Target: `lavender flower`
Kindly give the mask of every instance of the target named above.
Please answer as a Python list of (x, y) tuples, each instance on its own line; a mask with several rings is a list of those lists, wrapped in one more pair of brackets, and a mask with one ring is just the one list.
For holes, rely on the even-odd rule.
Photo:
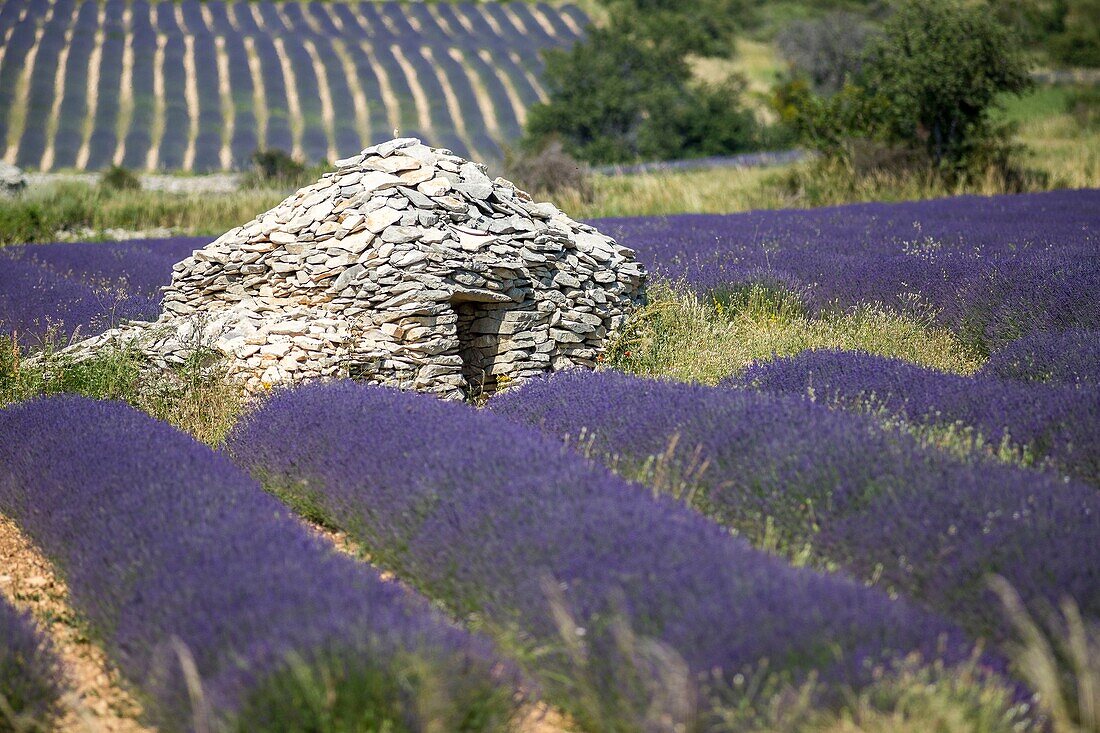
[(125, 320), (153, 320), (159, 315), (160, 288), (170, 282), (173, 264), (207, 242), (204, 238), (178, 238), (162, 240), (136, 240), (108, 243), (66, 243), (14, 246), (0, 251), (0, 335), (17, 334), (25, 345), (35, 345), (46, 336), (67, 338), (75, 334), (92, 335)]
[(61, 665), (50, 641), (36, 626), (28, 614), (21, 613), (0, 597), (0, 730), (21, 730), (24, 724), (28, 730), (41, 726), (44, 730), (48, 723), (59, 712), (60, 698), (64, 688)]
[(1091, 296), (1100, 286), (1100, 190), (1067, 191), (987, 198), (968, 196), (894, 204), (860, 204), (803, 211), (764, 211), (723, 216), (691, 215), (601, 220), (593, 223), (637, 252), (640, 261), (652, 272), (672, 281), (681, 281), (698, 292), (716, 294), (756, 282), (781, 283), (800, 297), (811, 312), (874, 302), (920, 318), (930, 317), (959, 333), (978, 348), (990, 351), (1028, 333), (1080, 327), (1100, 328), (1100, 304)]
[[(557, 442), (497, 415), (427, 396), (347, 383), (309, 385), (274, 396), (236, 427), (227, 444), (234, 458), (262, 478), (269, 489), (304, 503), (366, 543), (373, 553), (423, 590), (460, 614), (474, 614), (518, 645), (560, 648), (559, 621), (548, 601), (545, 582), (550, 578), (573, 620), (566, 634), (580, 637), (606, 700), (630, 698), (616, 664), (615, 618), (624, 618), (635, 632), (674, 649), (694, 675), (718, 668), (732, 675), (769, 658), (772, 668), (800, 679), (813, 669), (830, 685), (866, 683), (872, 666), (913, 650), (957, 660), (967, 644), (952, 627), (937, 618), (843, 577), (793, 568), (675, 502), (654, 496), (563, 449)], [(563, 679), (572, 674), (559, 656), (542, 654), (534, 672), (566, 708), (576, 703)]]
[[(428, 694), (448, 703), (431, 723), (449, 731), (460, 729), (464, 721), (481, 720), (480, 729), (493, 729), (511, 705), (511, 676), (500, 672), (486, 643), (455, 629), (411, 592), (380, 579), (375, 571), (333, 551), (302, 526), (227, 459), (180, 432), (122, 404), (63, 396), (37, 399), (0, 411), (0, 510), (10, 515), (66, 574), (74, 606), (88, 619), (124, 675), (146, 695), (149, 715), (163, 730), (189, 730), (207, 715), (220, 725), (264, 729), (264, 725), (308, 728), (309, 713), (415, 729), (427, 724), (417, 700)], [(191, 706), (185, 669), (193, 661), (206, 709)]]
[(1038, 333), (1015, 341), (996, 353), (980, 371), (980, 375), (1033, 382), (1051, 382), (1100, 388), (1100, 330), (1071, 329), (1066, 331)]
[(912, 423), (942, 426), (962, 424), (976, 429), (996, 446), (1004, 439), (1043, 458), (1049, 458), (1058, 468), (1076, 478), (1100, 485), (1100, 389), (1058, 385), (1026, 384), (985, 376), (965, 377), (921, 367), (900, 359), (836, 350), (814, 350), (791, 357), (753, 365), (742, 375), (726, 383), (749, 385), (768, 392), (802, 395), (811, 392), (818, 401), (850, 407), (881, 409)]
[(939, 610), (976, 633), (1003, 638), (1009, 627), (983, 582), (990, 572), (1004, 575), (1034, 609), (1072, 596), (1086, 613), (1100, 618), (1100, 497), (1094, 488), (1006, 465), (962, 462), (937, 451), (924, 449), (906, 436), (881, 430), (872, 418), (836, 410), (794, 397), (639, 379), (612, 372), (577, 373), (535, 380), (490, 402), (493, 412), (536, 426), (554, 437), (587, 435), (586, 445), (596, 455), (629, 467), (666, 453), (674, 436), (677, 447), (665, 473), (690, 465), (706, 467), (691, 477), (694, 505), (760, 543), (776, 542), (794, 550), (809, 543), (821, 557), (840, 564), (858, 577), (873, 578)]

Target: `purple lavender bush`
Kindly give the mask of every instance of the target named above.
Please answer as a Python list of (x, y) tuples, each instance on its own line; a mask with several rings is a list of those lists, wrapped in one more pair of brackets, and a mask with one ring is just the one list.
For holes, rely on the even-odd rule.
[[(555, 440), (498, 415), (427, 396), (345, 382), (309, 385), (274, 395), (233, 430), (227, 449), (272, 491), (310, 509), (364, 542), (374, 556), (460, 615), (476, 617), (514, 646), (543, 651), (524, 657), (555, 700), (591, 727), (616, 730), (627, 710), (644, 711), (656, 693), (629, 673), (651, 663), (623, 651), (623, 627), (683, 660), (691, 678), (717, 670), (732, 677), (769, 659), (771, 671), (798, 680), (815, 671), (828, 689), (869, 682), (873, 668), (912, 651), (958, 661), (968, 644), (949, 623), (846, 578), (792, 567), (780, 558), (753, 549), (747, 542), (674, 501), (653, 496), (561, 447)], [(600, 711), (580, 709), (581, 695), (572, 685), (579, 675), (590, 679)]]
[(118, 290), (103, 289), (58, 275), (34, 263), (16, 261), (0, 262), (0, 335), (15, 336), (23, 346), (32, 347), (41, 345), (49, 340), (92, 335), (126, 319), (155, 317), (157, 308), (155, 301)]
[(757, 544), (777, 544), (791, 552), (809, 545), (821, 559), (837, 563), (859, 578), (874, 578), (947, 615), (974, 633), (1004, 639), (1011, 627), (985, 583), (989, 573), (1000, 573), (1012, 583), (1033, 610), (1071, 596), (1087, 615), (1100, 617), (1100, 496), (1093, 487), (1006, 465), (967, 463), (922, 447), (907, 436), (883, 430), (870, 417), (839, 411), (794, 397), (642, 379), (613, 372), (572, 372), (532, 381), (489, 402), (492, 412), (536, 427), (557, 438), (582, 436), (587, 450), (628, 470), (655, 456), (667, 455), (674, 439), (673, 459), (663, 469), (666, 475), (690, 464), (698, 466), (685, 492), (698, 509), (733, 527)]
[(995, 446), (1005, 441), (1054, 464), (1059, 471), (1088, 482), (1100, 485), (1100, 389), (1056, 385), (1026, 384), (985, 376), (966, 377), (925, 368), (900, 359), (840, 350), (810, 350), (792, 357), (754, 364), (743, 373), (728, 380), (724, 384), (754, 387), (765, 392), (812, 396), (815, 401), (857, 409), (882, 410), (911, 423), (935, 426), (964, 425), (975, 429)]
[(59, 275), (93, 285), (120, 286), (131, 292), (148, 297), (158, 297), (160, 288), (170, 282), (173, 265), (210, 242), (210, 237), (178, 237), (165, 239), (139, 239), (109, 242), (65, 242), (12, 246), (3, 250), (4, 254), (24, 261), (36, 263)]
[(1070, 329), (1065, 331), (1037, 333), (1017, 340), (995, 353), (980, 371), (979, 375), (1032, 382), (1046, 382), (1100, 388), (1100, 330), (1090, 329)]
[[(82, 612), (126, 678), (144, 693), (147, 714), (163, 730), (346, 730), (360, 726), (407, 731), (428, 727), (465, 731), (501, 729), (512, 710), (514, 675), (497, 662), (486, 642), (452, 627), (419, 597), (350, 558), (338, 554), (300, 524), (223, 455), (123, 404), (65, 396), (35, 399), (0, 411), (0, 510), (12, 517), (66, 575), (74, 606)], [(192, 662), (200, 681), (202, 705), (191, 705), (186, 669)]]
[(160, 288), (170, 282), (173, 264), (208, 242), (203, 238), (175, 238), (163, 240), (133, 240), (120, 242), (61, 243), (13, 246), (0, 250), (0, 336), (16, 335), (23, 346), (35, 347), (50, 339), (65, 339), (96, 334), (126, 320), (153, 320), (159, 315)]
[(754, 283), (780, 284), (797, 295), (811, 312), (872, 302), (949, 327), (986, 354), (1031, 332), (1100, 327), (1100, 303), (1092, 296), (1100, 287), (1100, 190), (1066, 190), (1046, 193), (991, 197), (963, 196), (923, 202), (858, 204), (803, 211), (763, 211), (729, 215), (690, 215), (599, 220), (595, 225), (634, 249), (652, 273), (705, 294), (718, 295)]
[(20, 612), (0, 596), (0, 731), (47, 729), (49, 723), (59, 713), (60, 699), (64, 689), (61, 664), (49, 639), (37, 627), (28, 614)]

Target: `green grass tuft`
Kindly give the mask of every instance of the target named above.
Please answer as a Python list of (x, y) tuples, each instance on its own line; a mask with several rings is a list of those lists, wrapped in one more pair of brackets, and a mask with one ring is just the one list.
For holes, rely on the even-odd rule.
[(724, 294), (718, 299), (707, 299), (658, 283), (650, 286), (650, 303), (634, 316), (607, 356), (607, 366), (639, 375), (714, 384), (757, 361), (793, 355), (812, 348), (838, 348), (902, 358), (922, 365), (961, 374), (971, 374), (981, 367), (981, 358), (950, 332), (874, 306), (816, 316), (805, 315), (794, 296), (762, 285)]
[(355, 659), (338, 652), (320, 655), (309, 662), (291, 659), (283, 670), (269, 677), (248, 700), (235, 721), (227, 729), (242, 732), (260, 730), (322, 731), (326, 733), (412, 733), (416, 731), (444, 731), (458, 733), (491, 733), (511, 730), (516, 704), (507, 686), (474, 685), (463, 672), (461, 660), (455, 659), (451, 669), (429, 663), (412, 652), (395, 662), (398, 674), (389, 665), (384, 669), (374, 665), (368, 655)]
[(183, 365), (158, 373), (152, 371), (139, 352), (123, 343), (106, 347), (93, 357), (79, 362), (66, 355), (47, 349), (32, 366), (25, 363), (17, 344), (9, 338), (0, 337), (0, 406), (41, 395), (75, 393), (97, 399), (122, 400), (193, 435), (198, 439), (212, 445), (219, 444), (234, 423), (243, 405), (242, 390), (226, 374), (223, 364), (209, 352), (197, 350), (188, 357)]

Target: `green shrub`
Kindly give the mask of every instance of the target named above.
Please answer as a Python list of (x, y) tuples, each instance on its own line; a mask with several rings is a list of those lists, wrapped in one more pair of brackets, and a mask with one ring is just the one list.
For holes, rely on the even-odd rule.
[(852, 141), (862, 141), (887, 148), (903, 148), (917, 155), (917, 159), (951, 182), (993, 168), (1007, 170), (1013, 150), (1009, 143), (1011, 128), (992, 116), (1004, 94), (1018, 94), (1030, 87), (1027, 66), (1014, 36), (980, 5), (965, 4), (959, 0), (903, 0), (864, 53), (859, 74), (832, 97), (824, 99), (796, 80), (776, 90), (775, 103), (782, 116), (798, 131), (805, 144), (832, 158), (852, 160)]
[(313, 177), (307, 166), (284, 151), (276, 148), (255, 150), (251, 158), (253, 166), (252, 170), (246, 175), (242, 185), (249, 187), (299, 187), (310, 182)]
[(1071, 66), (1100, 67), (1100, 0), (1065, 0), (1057, 4), (1062, 12), (1057, 19), (1057, 32), (1050, 36), (1047, 44), (1051, 54), (1055, 60)]
[(187, 356), (184, 363), (167, 370), (154, 370), (137, 350), (124, 344), (107, 345), (91, 358), (79, 361), (57, 352), (49, 345), (31, 365), (20, 352), (19, 344), (11, 338), (0, 336), (0, 407), (44, 394), (75, 393), (98, 399), (121, 400), (171, 423), (209, 444), (217, 444), (233, 425), (242, 406), (242, 393), (238, 384), (227, 376), (225, 365), (215, 353), (198, 347)]
[(524, 148), (538, 151), (557, 138), (567, 154), (594, 163), (623, 163), (643, 159), (655, 160), (727, 154), (755, 147), (759, 133), (753, 115), (741, 106), (742, 83), (735, 81), (716, 86), (696, 85), (682, 48), (675, 45), (649, 42), (637, 29), (634, 21), (615, 16), (607, 27), (591, 29), (587, 38), (567, 51), (558, 50), (547, 53), (545, 78), (551, 101), (533, 107), (529, 112)]
[(1100, 89), (1093, 87), (1083, 87), (1072, 90), (1067, 96), (1065, 103), (1065, 111), (1072, 115), (1082, 130), (1094, 130), (1100, 127)]
[(688, 3), (681, 0), (607, 0), (606, 4), (614, 22), (629, 27), (629, 35), (649, 44), (666, 47), (678, 55), (691, 54), (702, 56), (730, 56), (735, 48), (734, 38), (744, 19), (751, 11), (751, 4), (743, 0), (692, 0)]
[(123, 166), (113, 165), (103, 173), (99, 180), (99, 185), (104, 188), (117, 191), (128, 190), (138, 190), (142, 188), (141, 182), (137, 175)]
[(587, 164), (574, 158), (565, 152), (560, 141), (552, 140), (538, 151), (505, 149), (505, 176), (518, 186), (539, 198), (551, 197), (570, 191), (585, 201), (592, 201), (593, 189)]
[(5, 202), (0, 208), (0, 245), (38, 241), (52, 241), (59, 229), (91, 225), (103, 194), (109, 194), (101, 189), (81, 183), (61, 183), (41, 189), (33, 189), (16, 198)]

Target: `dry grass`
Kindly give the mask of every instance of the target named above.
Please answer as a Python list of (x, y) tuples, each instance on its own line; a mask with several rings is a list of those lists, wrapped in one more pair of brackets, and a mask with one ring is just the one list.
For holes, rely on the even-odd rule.
[(727, 59), (719, 57), (690, 57), (689, 59), (695, 78), (708, 83), (718, 83), (737, 73), (747, 81), (749, 91), (761, 94), (767, 94), (778, 80), (784, 65), (774, 44), (747, 38), (739, 38), (736, 43), (734, 56)]
[(592, 181), (593, 197), (588, 201), (580, 194), (565, 192), (554, 197), (553, 202), (571, 216), (584, 219), (617, 216), (655, 216), (689, 212), (694, 213), (730, 213), (754, 209), (798, 206), (798, 199), (780, 192), (777, 172), (786, 169), (745, 169), (716, 168), (672, 173), (650, 173), (625, 176), (594, 176)]
[(615, 368), (642, 375), (713, 384), (749, 366), (754, 361), (792, 355), (813, 348), (839, 348), (903, 358), (921, 365), (963, 374), (974, 373), (981, 365), (981, 359), (950, 332), (879, 308), (867, 307), (813, 318), (801, 312), (790, 299), (763, 289), (751, 289), (744, 302), (734, 309), (723, 308), (720, 304), (658, 284), (650, 288), (651, 301), (632, 321), (623, 337), (615, 344), (608, 362)]
[(1100, 626), (1092, 619), (1084, 620), (1076, 604), (1070, 598), (1062, 602), (1060, 612), (1051, 612), (1045, 620), (1036, 619), (1024, 606), (1018, 594), (1004, 578), (996, 577), (990, 582), (1016, 627), (1019, 639), (1010, 649), (1016, 673), (1037, 693), (1041, 706), (1049, 716), (1054, 733), (1100, 733)]
[(1023, 158), (1025, 164), (1048, 174), (1054, 187), (1065, 188), (1089, 188), (1100, 187), (1100, 130), (1083, 130), (1074, 118), (1067, 112), (1030, 121), (1022, 124), (1018, 136), (1028, 149)]
[(13, 341), (0, 337), (0, 407), (41, 395), (73, 393), (96, 399), (120, 400), (170, 423), (210, 445), (219, 445), (232, 427), (245, 406), (244, 392), (235, 381), (226, 376), (224, 364), (214, 360), (209, 352), (196, 350), (184, 365), (165, 371), (152, 370), (138, 352), (122, 345), (106, 347), (94, 357), (80, 362), (52, 353), (44, 353), (38, 361), (29, 366), (18, 356)]

